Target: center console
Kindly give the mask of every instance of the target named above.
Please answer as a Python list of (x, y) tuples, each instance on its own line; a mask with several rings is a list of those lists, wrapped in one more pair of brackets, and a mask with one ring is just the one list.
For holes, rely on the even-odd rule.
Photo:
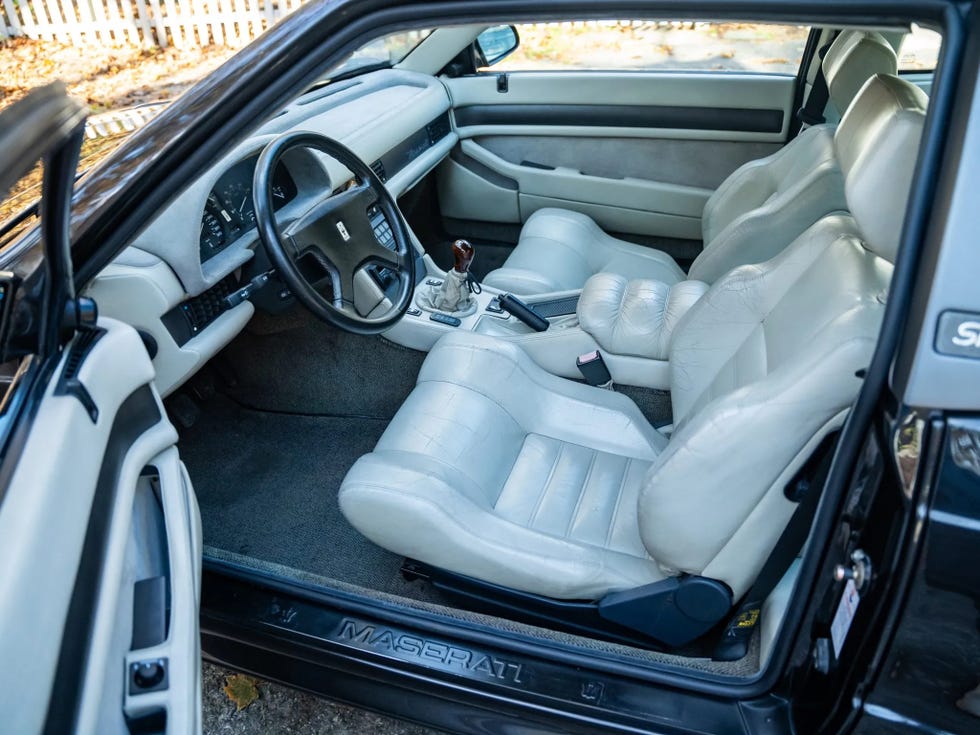
[[(416, 288), (416, 298), (401, 321), (384, 334), (387, 339), (413, 349), (428, 351), (440, 337), (456, 329), (461, 329), (501, 337), (513, 338), (544, 334), (536, 331), (500, 307), (499, 299), (504, 293), (491, 287), (482, 287), (478, 293), (471, 294), (476, 306), (467, 313), (424, 310), (418, 303), (420, 293), (441, 287), (446, 276), (441, 274), (427, 276)], [(575, 311), (580, 295), (579, 290), (562, 293), (529, 297), (525, 300), (541, 316), (549, 321), (549, 331), (566, 323), (577, 323)]]
[[(598, 351), (614, 383), (665, 390), (669, 388), (669, 343), (676, 323), (708, 289), (707, 284), (692, 280), (670, 285), (654, 281), (630, 279), (612, 273), (600, 273), (588, 280), (583, 289), (524, 297), (515, 307), (506, 294), (490, 286), (475, 285), (465, 274), (473, 254), (471, 249), (464, 263), (457, 259), (458, 271), (442, 272), (427, 255), (424, 259), (426, 275), (420, 279), (412, 305), (401, 320), (384, 334), (387, 339), (403, 346), (429, 352), (439, 338), (455, 330), (473, 331), (518, 344), (536, 363), (552, 374), (577, 380), (583, 377), (577, 362), (585, 356)], [(532, 311), (520, 318), (511, 311), (521, 314), (521, 303)], [(450, 310), (437, 308), (438, 302), (456, 307)], [(438, 300), (448, 292), (452, 297), (446, 302)]]

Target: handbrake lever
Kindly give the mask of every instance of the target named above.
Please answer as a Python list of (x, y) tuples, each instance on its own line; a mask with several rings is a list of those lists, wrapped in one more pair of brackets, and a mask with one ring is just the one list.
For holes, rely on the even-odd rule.
[(508, 293), (498, 297), (499, 306), (535, 331), (540, 332), (546, 331), (550, 325), (548, 321), (533, 310), (533, 308), (512, 294)]

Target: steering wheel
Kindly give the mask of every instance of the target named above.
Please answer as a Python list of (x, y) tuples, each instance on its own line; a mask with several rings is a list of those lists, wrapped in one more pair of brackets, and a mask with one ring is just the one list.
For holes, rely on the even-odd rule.
[[(337, 141), (311, 131), (282, 134), (268, 144), (259, 157), (253, 179), (253, 194), (258, 232), (279, 274), (301, 303), (317, 317), (339, 328), (358, 334), (376, 334), (390, 327), (402, 317), (411, 302), (415, 280), (415, 252), (395, 201), (375, 172), (352, 151)], [(354, 174), (356, 181), (348, 187), (321, 200), (282, 229), (276, 221), (273, 202), (273, 175), (285, 153), (298, 148), (313, 149), (333, 158)], [(389, 298), (391, 306), (373, 317), (359, 313), (354, 304), (355, 278), (369, 265), (381, 266), (394, 276), (394, 285), (385, 290), (396, 294)], [(368, 211), (375, 203), (379, 206), (393, 234), (391, 249), (381, 244), (375, 234)]]

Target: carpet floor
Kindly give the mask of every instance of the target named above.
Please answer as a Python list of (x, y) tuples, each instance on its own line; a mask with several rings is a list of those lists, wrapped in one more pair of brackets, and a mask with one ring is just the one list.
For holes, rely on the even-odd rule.
[(303, 569), (360, 586), (387, 591), (396, 580), (402, 560), (365, 539), (341, 516), (336, 493), (346, 472), (358, 457), (372, 450), (388, 422), (381, 419), (290, 415), (245, 409), (220, 397), (213, 399), (196, 424), (181, 436), (181, 453), (193, 479), (200, 504), (205, 543), (241, 554)]

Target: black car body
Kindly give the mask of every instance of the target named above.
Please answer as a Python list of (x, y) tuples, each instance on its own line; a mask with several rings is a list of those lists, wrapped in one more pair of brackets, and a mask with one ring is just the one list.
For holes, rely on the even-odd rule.
[[(81, 117), (64, 106), (65, 130), (18, 145), (43, 147), (48, 171), (40, 226), (6, 247), (5, 359), (36, 356), (16, 377), (4, 402), (1, 504), (30, 438), (31, 426), (72, 340), (95, 323), (84, 289), (194, 177), (241, 143), (268, 111), (282, 108), (366, 39), (401, 29), (577, 17), (688, 17), (810, 23), (814, 26), (896, 27), (915, 21), (942, 30), (943, 44), (880, 338), (861, 391), (837, 442), (785, 621), (766, 665), (749, 675), (638, 661), (607, 649), (599, 656), (579, 640), (541, 640), (523, 624), (541, 624), (541, 616), (513, 615), (521, 624), (497, 627), (481, 616), (454, 615), (322, 584), (205, 550), (200, 595), (200, 646), (208, 660), (326, 696), (455, 732), (966, 733), (980, 730), (980, 719), (955, 704), (980, 683), (976, 601), (980, 599), (980, 440), (977, 341), (954, 351), (971, 333), (956, 330), (980, 315), (975, 225), (980, 131), (976, 93), (980, 68), (980, 23), (971, 4), (927, 0), (896, 3), (736, 2), (591, 3), (429, 2), (367, 2), (312, 3), (279, 24), (187, 93), (75, 185), (68, 222), (56, 203), (67, 201)], [(91, 729), (82, 681), (93, 674), (91, 645), (105, 611), (97, 606), (114, 492), (95, 490), (82, 541), (65, 545), (67, 564), (78, 564), (71, 600), (65, 603), (56, 677), (32, 682), (48, 700), (43, 729), (53, 732)], [(99, 478), (119, 475), (125, 447), (158, 407), (147, 397), (114, 425)], [(843, 650), (836, 654), (831, 627), (850, 582), (862, 591)], [(154, 732), (178, 726), (162, 707), (125, 711), (130, 732)], [(127, 657), (127, 677), (157, 659)], [(18, 707), (8, 687), (0, 697), (1, 709)], [(186, 389), (195, 400), (211, 389), (200, 382)], [(106, 663), (109, 678), (122, 671), (121, 663)], [(477, 612), (500, 614), (492, 599)], [(251, 271), (233, 286), (238, 289), (260, 272)], [(128, 678), (127, 708), (137, 694)], [(174, 415), (186, 407), (160, 403)], [(167, 686), (154, 678), (150, 694)]]

